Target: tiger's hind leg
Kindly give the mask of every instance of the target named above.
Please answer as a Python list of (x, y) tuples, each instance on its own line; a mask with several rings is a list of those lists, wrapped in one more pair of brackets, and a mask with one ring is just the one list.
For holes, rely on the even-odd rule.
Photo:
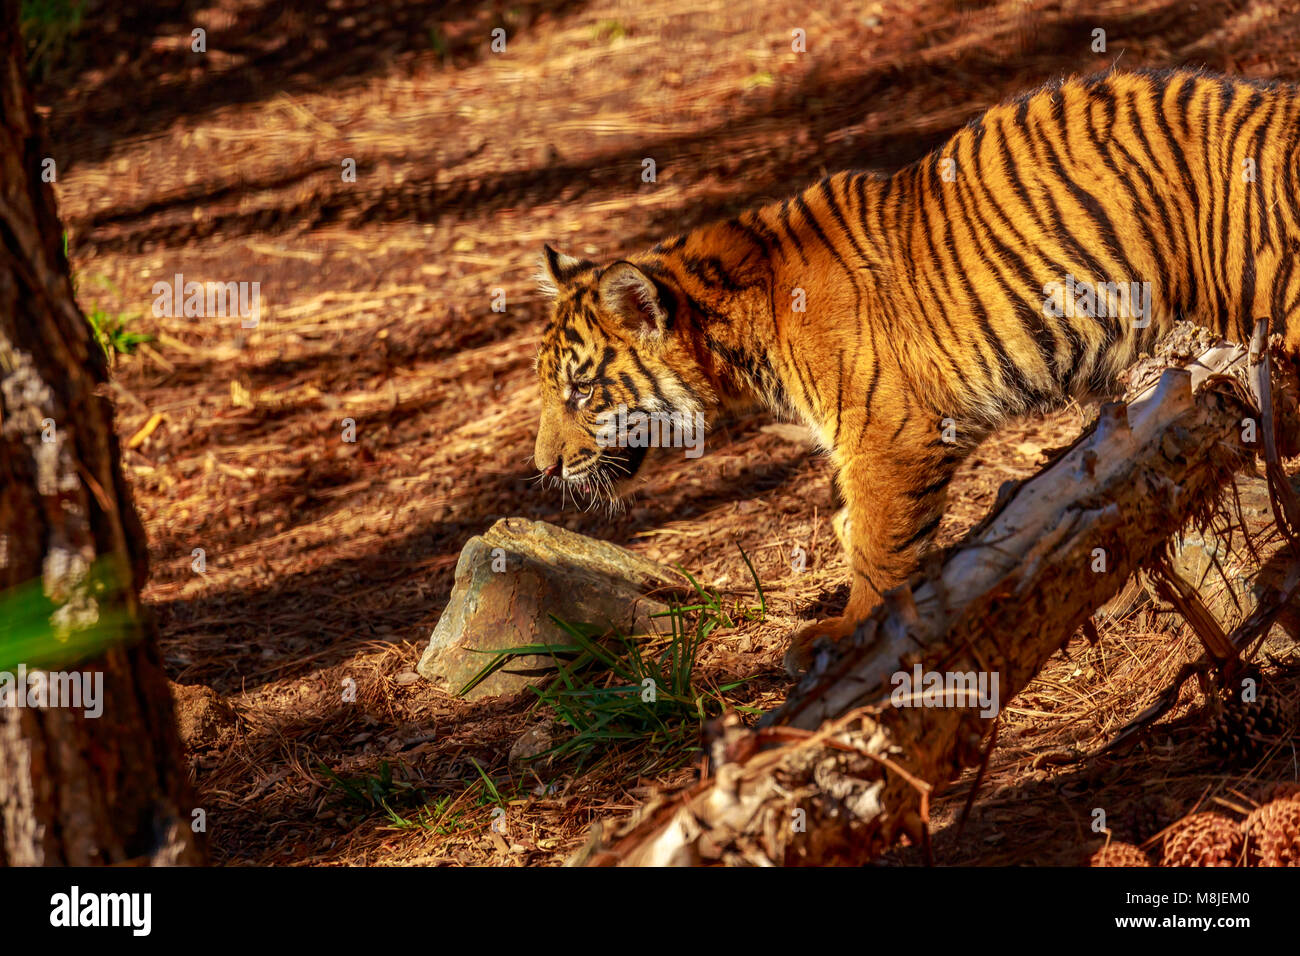
[(919, 419), (868, 428), (852, 452), (836, 451), (839, 483), (846, 505), (832, 521), (852, 572), (849, 602), (841, 616), (812, 623), (796, 633), (785, 659), (787, 670), (797, 674), (809, 665), (814, 643), (824, 637), (834, 641), (848, 635), (882, 600), (885, 592), (907, 581), (936, 530), (943, 513), (948, 483), (969, 447), (944, 441), (936, 422)]

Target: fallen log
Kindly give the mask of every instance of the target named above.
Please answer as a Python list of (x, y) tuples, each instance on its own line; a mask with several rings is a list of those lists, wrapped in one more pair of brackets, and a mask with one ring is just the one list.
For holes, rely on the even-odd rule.
[(661, 798), (605, 841), (598, 833), (575, 861), (596, 865), (796, 864), (863, 863), (906, 832), (925, 841), (930, 793), (981, 759), (981, 747), (998, 711), (1134, 572), (1162, 557), (1171, 536), (1191, 521), (1208, 517), (1233, 473), (1247, 465), (1256, 449), (1243, 442), (1243, 422), (1257, 415), (1242, 384), (1216, 375), (1193, 398), (1191, 372), (1168, 370), (1157, 387), (1128, 405), (1106, 405), (1095, 426), (1043, 471), (1022, 484), (964, 542), (936, 558), (915, 590), (899, 589), (846, 641), (817, 648), (813, 665), (785, 704), (750, 730), (732, 718), (712, 743), (713, 774), (682, 793)]

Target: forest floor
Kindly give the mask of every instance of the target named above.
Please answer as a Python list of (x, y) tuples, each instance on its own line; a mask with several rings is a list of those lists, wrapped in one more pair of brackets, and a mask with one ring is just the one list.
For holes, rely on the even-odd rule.
[[(467, 703), (432, 689), (412, 671), (448, 596), (462, 544), (502, 516), (523, 515), (610, 540), (742, 593), (751, 586), (739, 549), (751, 555), (769, 601), (767, 618), (717, 632), (700, 654), (698, 680), (711, 687), (747, 678), (727, 699), (760, 710), (777, 704), (790, 687), (779, 663), (791, 630), (846, 599), (845, 570), (832, 530), (829, 463), (763, 415), (724, 421), (699, 460), (650, 467), (629, 511), (615, 519), (568, 509), (529, 482), (538, 399), (532, 363), (546, 311), (533, 279), (542, 243), (608, 260), (690, 227), (784, 195), (842, 167), (893, 170), (921, 156), (986, 107), (1061, 74), (1121, 67), (1199, 66), (1256, 77), (1300, 80), (1300, 16), (1289, 4), (1164, 0), (955, 3), (665, 2), (335, 0), (327, 4), (221, 0), (192, 15), (188, 3), (123, 0), (111, 7), (112, 44), (83, 37), (79, 74), (56, 73), (37, 90), (58, 170), (57, 191), (81, 304), (155, 338), (116, 363), (112, 387), (126, 472), (147, 531), (152, 574), (145, 591), (171, 678), (234, 717), (223, 735), (188, 739), (214, 860), (226, 864), (558, 864), (581, 843), (590, 822), (636, 809), (655, 788), (690, 781), (692, 765), (641, 776), (618, 753), (590, 768), (510, 769), (509, 748), (539, 717), (531, 695)], [(1148, 606), (1102, 623), (1099, 645), (1077, 638), (1004, 712), (999, 739), (964, 833), (954, 826), (971, 781), (952, 787), (934, 809), (937, 863), (1075, 864), (1095, 841), (1091, 810), (1105, 806), (1116, 837), (1139, 841), (1198, 805), (1249, 805), (1259, 781), (1296, 778), (1293, 754), (1276, 753), (1258, 766), (1226, 767), (1204, 749), (1204, 699), (1189, 691), (1147, 744), (1122, 757), (1089, 754), (1144, 708), (1197, 647), (1175, 619)], [(939, 538), (949, 543), (987, 511), (1004, 481), (1022, 477), (1082, 428), (1089, 409), (1076, 407), (1001, 432), (962, 467)], [(154, 317), (154, 284), (180, 274), (191, 281), (260, 282), (260, 324), (245, 330), (238, 318)], [(189, 51), (192, 27), (206, 29), (207, 54)], [(487, 826), (497, 805), (507, 809), (504, 835)], [(489, 32), (507, 30), (506, 52), (489, 51)], [(794, 28), (806, 30), (807, 53), (791, 52)], [(645, 157), (657, 161), (657, 182), (640, 180)], [(1107, 53), (1092, 53), (1094, 28), (1106, 30)], [(341, 441), (344, 418), (356, 422), (356, 443)], [(802, 574), (790, 565), (796, 546), (809, 555)]]

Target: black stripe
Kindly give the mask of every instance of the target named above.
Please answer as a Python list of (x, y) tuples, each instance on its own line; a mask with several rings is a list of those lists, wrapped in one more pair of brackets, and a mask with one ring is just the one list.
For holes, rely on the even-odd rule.
[[(1256, 162), (1256, 181), (1252, 183), (1241, 180), (1243, 189), (1247, 191), (1246, 236), (1243, 245), (1243, 258), (1239, 280), (1239, 294), (1238, 321), (1242, 330), (1243, 342), (1249, 336), (1257, 282), (1256, 258), (1266, 235), (1259, 157), (1264, 144), (1264, 135), (1269, 128), (1272, 112), (1270, 105), (1269, 114), (1261, 120), (1251, 138), (1248, 155)], [(1255, 100), (1257, 93), (1252, 98), (1252, 109), (1258, 114), (1258, 104)]]
[(743, 288), (727, 271), (721, 260), (716, 257), (701, 257), (686, 255), (675, 257), (689, 273), (706, 286), (718, 287), (730, 293), (742, 292)]
[[(1130, 151), (1122, 137), (1113, 137), (1108, 145), (1120, 152), (1141, 178), (1147, 190), (1149, 203), (1155, 206), (1160, 217), (1163, 235), (1169, 237), (1170, 255), (1175, 262), (1179, 261), (1179, 252), (1176, 242), (1178, 235), (1173, 222), (1173, 217), (1162, 193), (1141, 161)], [(1129, 90), (1126, 116), (1131, 127), (1136, 133), (1151, 163), (1155, 163), (1154, 155), (1136, 106), (1133, 92)], [(1170, 299), (1170, 305), (1183, 302), (1188, 290), (1182, 287), (1186, 277), (1174, 273), (1175, 289)], [(1185, 220), (1180, 216), (1185, 244), (1190, 245)], [(1161, 257), (1165, 277), (1170, 275), (1168, 260)], [(1114, 118), (1110, 125), (1116, 129)], [(1114, 117), (1114, 103), (1110, 116)]]
[[(1216, 222), (1217, 192), (1216, 185), (1223, 177), (1210, 176), (1210, 145), (1212, 141), (1210, 135), (1211, 103), (1207, 102), (1200, 106), (1201, 132), (1201, 142), (1206, 161), (1207, 193), (1206, 197), (1208, 210), (1205, 224), (1201, 231), (1201, 241), (1206, 252), (1209, 284), (1215, 300), (1215, 311), (1212, 317), (1207, 316), (1207, 324), (1216, 331), (1223, 332), (1226, 326), (1228, 310), (1227, 294), (1225, 290), (1226, 278), (1220, 269), (1224, 256), (1217, 247), (1215, 226)], [(1223, 206), (1227, 210), (1226, 198)]]
[(910, 422), (910, 414), (905, 413), (891, 437), (891, 441), (897, 441), (903, 431)]
[(907, 497), (919, 501), (945, 489), (950, 483), (953, 476), (949, 473), (928, 485), (922, 488), (907, 491)]
[(618, 372), (619, 378), (630, 397), (629, 405), (633, 407), (639, 407), (641, 398), (640, 391), (631, 375), (625, 371)]
[(660, 242), (653, 247), (652, 252), (659, 253), (669, 253), (678, 250), (684, 246), (687, 238), (686, 234), (680, 234), (667, 240)]
[(726, 225), (741, 233), (761, 248), (764, 257), (770, 268), (773, 255), (773, 245), (759, 230), (743, 223), (737, 217), (727, 221)]
[[(929, 210), (924, 198), (931, 193), (932, 176), (934, 171), (933, 164), (926, 162), (919, 169), (920, 182), (917, 191), (917, 199), (923, 219), (923, 233), (929, 254), (929, 261), (937, 263), (942, 259), (934, 241)], [(928, 271), (923, 275), (925, 283), (936, 303), (942, 305), (955, 302), (956, 298), (950, 283), (952, 272), (950, 268), (939, 268), (939, 278), (947, 293), (946, 297), (940, 295), (930, 280)], [(982, 349), (980, 339), (975, 340), (972, 350), (983, 375), (983, 384), (987, 387), (995, 386), (991, 367)], [(946, 309), (941, 307), (939, 313), (960, 349), (962, 342), (946, 313)], [(954, 386), (964, 379), (959, 374), (954, 382)]]
[(942, 519), (941, 513), (928, 521), (906, 540), (892, 547), (892, 552), (898, 554), (925, 540), (936, 531)]
[[(1119, 237), (1102, 203), (1088, 191), (1077, 184), (1064, 167), (1059, 156), (1049, 140), (1044, 137), (1044, 147), (1049, 157), (1050, 166), (1062, 182), (1071, 195), (1090, 217), (1097, 226), (1102, 235), (1103, 242), (1112, 256), (1123, 268), (1125, 281), (1134, 281), (1140, 277), (1126, 255)], [(1110, 275), (1103, 274), (1097, 279), (1115, 281)]]
[(616, 355), (616, 351), (607, 344), (603, 348), (601, 359), (594, 373), (593, 378), (597, 380), (604, 380), (608, 365), (612, 362)]
[(778, 216), (778, 220), (786, 235), (788, 242), (794, 246), (803, 264), (807, 266), (809, 262), (805, 254), (802, 243), (790, 224), (790, 212), (789, 207), (790, 199), (786, 198), (781, 202)]
[(1285, 322), (1291, 317), (1284, 298), (1296, 263), (1295, 256), (1291, 255), (1283, 257), (1284, 271), (1280, 276), (1275, 276), (1271, 306), (1275, 321)]
[[(1106, 281), (1110, 274), (1081, 242), (1066, 224), (1067, 220), (1053, 196), (1052, 191), (1044, 189), (1041, 194), (1048, 208), (1052, 227), (1049, 233), (1063, 237), (1064, 250), (1085, 266), (1094, 283)], [(1117, 320), (1095, 319), (1096, 324), (1102, 328), (1105, 334), (1102, 350), (1106, 353), (1121, 337), (1121, 329)], [(1039, 146), (1042, 140), (1034, 134), (1038, 131), (1033, 127), (1027, 127), (1024, 132), (1036, 159), (1044, 166), (1050, 165), (1050, 160), (1043, 160), (1039, 155)], [(1028, 203), (1028, 194), (1021, 186), (1022, 201)], [(1043, 149), (1051, 152), (1050, 144), (1043, 143)], [(1057, 160), (1058, 178), (1062, 174)], [(1093, 355), (1089, 358), (1095, 361), (1098, 356)]]
[[(982, 139), (983, 133), (975, 139), (972, 149), (972, 163), (975, 176), (962, 177), (962, 183), (969, 194), (975, 217), (997, 250), (999, 259), (1016, 273), (1026, 289), (1026, 294), (1017, 294), (1000, 270), (993, 270), (997, 279), (1027, 335), (1036, 347), (1047, 371), (1060, 381), (1062, 370), (1056, 360), (1059, 344), (1058, 338), (1040, 311), (1034, 309), (1025, 296), (1037, 293), (1035, 274), (1021, 255), (1001, 240), (998, 229), (992, 228), (980, 212), (980, 204), (974, 193), (976, 188), (981, 190), (984, 201), (997, 213), (1002, 225), (1022, 247), (1028, 246), (1025, 239), (1005, 214), (988, 187), (985, 177), (979, 144)], [(1077, 339), (1071, 350), (1076, 354), (1083, 348), (1072, 328), (1066, 322), (1066, 327)]]
[[(1234, 164), (1238, 144), (1245, 123), (1251, 112), (1248, 105), (1234, 123), (1229, 135), (1221, 140), (1221, 152), (1226, 154), (1225, 173), (1221, 187), (1223, 191), (1223, 207), (1220, 219), (1220, 255), (1223, 272), (1223, 283), (1225, 287), (1225, 310), (1221, 319), (1223, 324), (1219, 330), (1220, 334), (1230, 334), (1230, 321), (1234, 318), (1230, 313), (1231, 301), (1236, 297), (1239, 308), (1243, 304), (1239, 297), (1240, 289), (1234, 290), (1230, 284), (1228, 272), (1231, 243), (1229, 232), (1230, 213), (1232, 206), (1232, 191), (1236, 183), (1240, 182), (1239, 173)], [(1223, 106), (1222, 123), (1226, 123), (1234, 96), (1230, 85), (1220, 84), (1220, 88), (1225, 90), (1226, 101)], [(1257, 91), (1252, 97), (1259, 98)]]
[[(993, 327), (985, 304), (979, 297), (968, 275), (969, 266), (963, 264), (957, 251), (951, 230), (945, 237), (951, 270), (964, 290), (967, 300), (975, 314), (984, 340), (997, 359), (999, 370), (1003, 376), (1003, 398), (1020, 398), (1019, 407), (1024, 408), (1026, 398), (1036, 402), (1043, 402), (1047, 396), (1030, 383), (1008, 352), (1004, 342)], [(952, 224), (954, 218), (949, 211), (945, 189), (940, 188), (937, 193), (943, 220)]]
[[(1146, 212), (1151, 200), (1143, 200), (1135, 183), (1127, 171), (1119, 169), (1110, 148), (1117, 147), (1128, 156), (1119, 137), (1109, 135), (1095, 126), (1091, 104), (1087, 112), (1087, 120), (1092, 141), (1102, 162), (1124, 188), (1129, 200), (1126, 207), (1118, 197), (1112, 198), (1112, 206), (1122, 218), (1127, 212), (1127, 221), (1136, 225), (1141, 234), (1142, 243), (1154, 261), (1155, 275), (1165, 281), (1171, 275), (1164, 251), (1154, 233)], [(1141, 347), (1159, 334), (1163, 330), (1155, 320), (1155, 315), (1147, 315), (1145, 328), (1132, 327), (1137, 345)], [(1108, 120), (1107, 129), (1114, 129), (1113, 112)], [(1129, 278), (1129, 290), (1139, 276)], [(1132, 312), (1134, 302), (1130, 299), (1127, 304)]]
[(855, 280), (855, 274), (842, 255), (829, 240), (801, 193), (794, 200), (802, 214), (820, 241), (830, 253), (832, 258), (846, 274), (853, 286), (860, 310), (860, 291)]
[[(1178, 192), (1179, 198), (1190, 197), (1194, 230), (1189, 236), (1188, 257), (1189, 280), (1192, 284), (1187, 307), (1189, 311), (1199, 307), (1201, 286), (1200, 271), (1197, 264), (1200, 260), (1200, 209), (1199, 186), (1192, 174), (1185, 155), (1171, 128), (1166, 111), (1163, 89), (1161, 96), (1153, 96), (1151, 112), (1170, 152), (1178, 167), (1182, 182), (1187, 184), (1187, 188)], [(1189, 79), (1183, 84), (1188, 88), (1192, 85)]]
[[(861, 291), (854, 272), (828, 238), (801, 193), (793, 199), (794, 201), (820, 241), (830, 253), (833, 259), (847, 275), (855, 297), (855, 321), (860, 321), (862, 310)], [(817, 389), (815, 377), (810, 374), (809, 378), (812, 384), (813, 390), (817, 397), (819, 406), (823, 405), (820, 393)]]
[(840, 349), (837, 354), (838, 371), (837, 378), (837, 401), (836, 424), (833, 445), (838, 448), (840, 443), (840, 436), (843, 414), (844, 382), (844, 350)]
[[(894, 227), (888, 235), (901, 238), (900, 248), (903, 261), (913, 264), (913, 274), (919, 276), (929, 294), (936, 303), (941, 301), (929, 279), (928, 274), (916, 253), (914, 244), (917, 215), (925, 215), (924, 201), (915, 186), (920, 166), (897, 173), (897, 177), (908, 176), (912, 178), (907, 183), (900, 180), (898, 192), (894, 193), (896, 216)], [(955, 382), (963, 376), (950, 351), (946, 348), (931, 317), (931, 309), (925, 307), (914, 282), (904, 284), (904, 292), (911, 296), (914, 306), (914, 314), (921, 317), (929, 332), (935, 355), (943, 357)], [(951, 336), (955, 333), (944, 309), (939, 309), (938, 314)], [(901, 226), (901, 216), (904, 209), (907, 213), (907, 226)], [(896, 253), (892, 258), (897, 262), (899, 257)]]
[(846, 219), (834, 194), (830, 179), (823, 179), (819, 185), (821, 191), (836, 220), (845, 234), (853, 248), (860, 262), (865, 262), (867, 258), (866, 254), (855, 237)]
[(657, 379), (643, 361), (635, 348), (630, 348), (629, 353), (632, 360), (648, 383), (651, 392), (659, 403), (665, 406), (669, 404), (665, 395)]

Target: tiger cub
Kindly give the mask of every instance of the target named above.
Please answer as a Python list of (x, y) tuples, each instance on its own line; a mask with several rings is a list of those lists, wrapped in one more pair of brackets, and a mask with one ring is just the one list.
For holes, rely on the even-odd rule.
[(1186, 317), (1241, 342), (1266, 314), (1293, 354), (1300, 343), (1300, 90), (1186, 71), (1108, 74), (1062, 81), (987, 111), (933, 153), (888, 177), (860, 171), (838, 172), (792, 197), (664, 241), (648, 251), (603, 266), (544, 249), (542, 281), (554, 300), (536, 364), (543, 402), (534, 463), (573, 492), (611, 499), (641, 467), (646, 449), (609, 440), (608, 420), (617, 408), (689, 422), (722, 406), (756, 404), (808, 424), (833, 463), (845, 505), (834, 524), (853, 574), (844, 616), (812, 624), (796, 636), (786, 663), (797, 668), (817, 636), (842, 637), (913, 571), (942, 514), (953, 470), (989, 431), (1012, 416), (1059, 407), (1070, 397), (1099, 392), (1177, 319)]

